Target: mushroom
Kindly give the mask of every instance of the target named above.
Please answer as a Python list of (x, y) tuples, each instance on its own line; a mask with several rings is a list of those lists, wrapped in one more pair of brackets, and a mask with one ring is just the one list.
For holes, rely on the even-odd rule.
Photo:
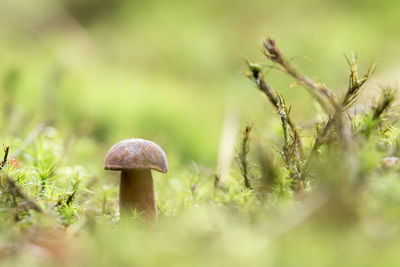
[(163, 150), (156, 143), (142, 139), (128, 139), (116, 143), (108, 152), (105, 158), (104, 169), (107, 170), (121, 171), (120, 192), (119, 202), (121, 215), (125, 215), (135, 210), (142, 213), (145, 218), (150, 219), (157, 219), (157, 211), (151, 169), (164, 173), (168, 171), (168, 164), (166, 156)]

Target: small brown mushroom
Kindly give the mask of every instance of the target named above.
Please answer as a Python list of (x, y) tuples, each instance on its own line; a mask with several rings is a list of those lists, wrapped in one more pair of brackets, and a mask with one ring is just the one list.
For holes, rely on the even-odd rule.
[(157, 211), (151, 169), (166, 173), (168, 169), (168, 165), (166, 156), (163, 150), (156, 144), (150, 141), (142, 139), (128, 139), (119, 142), (112, 146), (105, 157), (104, 170), (121, 170), (120, 193), (120, 211), (121, 215), (127, 214), (134, 210), (143, 213), (144, 217), (150, 219), (157, 219)]

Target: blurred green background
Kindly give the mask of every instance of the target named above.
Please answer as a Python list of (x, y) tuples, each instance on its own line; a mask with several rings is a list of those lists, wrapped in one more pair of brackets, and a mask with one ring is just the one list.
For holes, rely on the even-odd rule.
[[(225, 187), (215, 183), (213, 172), (217, 167), (220, 150), (233, 148), (234, 144), (220, 145), (221, 135), (231, 135), (237, 139), (247, 120), (256, 122), (251, 137), (252, 145), (260, 143), (269, 148), (281, 140), (279, 118), (264, 97), (244, 75), (245, 58), (262, 63), (261, 40), (267, 36), (273, 37), (283, 52), (300, 71), (315, 80), (324, 82), (338, 94), (347, 87), (348, 69), (344, 54), (358, 53), (360, 73), (364, 72), (372, 61), (378, 60), (378, 69), (369, 86), (374, 91), (385, 85), (396, 86), (400, 73), (400, 0), (303, 0), (273, 1), (251, 0), (216, 1), (92, 0), (0, 0), (0, 144), (11, 145), (11, 157), (18, 148), (24, 150), (11, 173), (23, 190), (44, 208), (46, 214), (26, 213), (3, 190), (0, 214), (0, 259), (6, 258), (10, 266), (33, 266), (30, 259), (38, 258), (38, 266), (48, 266), (44, 252), (49, 251), (72, 266), (82, 262), (89, 266), (209, 266), (358, 266), (398, 266), (400, 186), (398, 166), (390, 170), (382, 169), (381, 158), (398, 155), (399, 130), (394, 128), (371, 139), (361, 152), (360, 167), (366, 180), (361, 193), (345, 195), (343, 204), (361, 195), (352, 208), (359, 209), (361, 219), (355, 223), (332, 207), (317, 198), (309, 206), (289, 188), (289, 175), (278, 158), (276, 169), (282, 184), (272, 193), (260, 198), (255, 191), (245, 189), (238, 168), (225, 166), (234, 179)], [(118, 140), (139, 137), (155, 141), (166, 151), (170, 165), (168, 179), (155, 179), (160, 224), (141, 225), (138, 215), (130, 222), (118, 222), (118, 173), (102, 170), (105, 152)], [(290, 87), (293, 81), (277, 71), (270, 71), (265, 78), (291, 104), (293, 120), (300, 123), (316, 119), (318, 107), (302, 87)], [(342, 169), (326, 165), (328, 180), (339, 175)], [(38, 128), (43, 130), (27, 148), (23, 144)], [(346, 226), (335, 225), (335, 219), (341, 216)], [(78, 198), (69, 205), (65, 202), (76, 193)], [(335, 196), (339, 187), (327, 191)], [(82, 180), (79, 190), (73, 185)], [(279, 153), (274, 153), (271, 160), (279, 157)], [(44, 123), (54, 127), (39, 127)], [(327, 200), (332, 197), (322, 191)]]
[[(354, 51), (359, 55), (361, 67), (365, 69), (372, 60), (378, 60), (377, 82), (393, 84), (397, 80), (385, 80), (385, 70), (397, 69), (399, 65), (400, 22), (399, 17), (400, 1), (351, 0), (269, 1), (253, 0), (189, 1), (67, 0), (60, 1), (42, 0), (1, 0), (0, 5), (0, 72), (3, 81), (2, 90), (3, 108), (12, 97), (12, 123), (2, 122), (3, 128), (22, 136), (26, 133), (19, 129), (30, 129), (40, 122), (49, 121), (71, 140), (71, 151), (77, 163), (90, 161), (100, 170), (102, 166), (102, 157), (110, 146), (121, 139), (139, 137), (156, 141), (168, 152), (172, 172), (179, 166), (195, 161), (212, 167), (216, 165), (223, 122), (226, 114), (235, 114), (241, 128), (246, 120), (255, 121), (257, 132), (276, 131), (270, 122), (278, 119), (254, 87), (240, 72), (244, 67), (244, 55), (252, 60), (261, 60), (260, 43), (264, 36), (272, 36), (284, 52), (304, 73), (338, 91), (344, 89), (347, 83), (346, 62), (343, 55)], [(309, 120), (314, 118), (316, 107), (310, 104), (310, 99), (302, 88), (288, 88), (291, 82), (280, 73), (272, 72), (267, 77), (293, 106), (295, 119)]]

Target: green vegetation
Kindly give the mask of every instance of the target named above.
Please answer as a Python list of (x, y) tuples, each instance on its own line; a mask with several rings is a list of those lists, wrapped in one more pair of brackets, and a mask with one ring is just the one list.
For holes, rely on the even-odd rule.
[[(60, 264), (73, 265), (77, 262), (87, 265), (135, 265), (148, 266), (159, 265), (198, 266), (227, 264), (233, 266), (263, 266), (268, 265), (309, 266), (330, 265), (366, 266), (397, 264), (398, 211), (400, 182), (397, 178), (398, 168), (399, 131), (394, 125), (397, 116), (393, 109), (397, 94), (391, 89), (384, 89), (375, 103), (359, 114), (350, 111), (375, 68), (374, 63), (364, 75), (358, 76), (356, 57), (348, 60), (350, 71), (348, 88), (341, 97), (337, 97), (325, 85), (318, 83), (299, 73), (282, 54), (271, 38), (263, 42), (263, 53), (272, 64), (248, 63), (249, 71), (247, 75), (268, 98), (281, 120), (282, 134), (276, 145), (277, 154), (266, 147), (261, 138), (251, 146), (253, 124), (246, 125), (238, 151), (237, 161), (238, 165), (230, 180), (220, 183), (219, 174), (193, 164), (194, 168), (167, 180), (157, 179), (159, 222), (147, 223), (136, 213), (126, 220), (119, 221), (116, 186), (111, 186), (79, 166), (71, 165), (68, 148), (52, 126), (39, 125), (22, 141), (11, 135), (5, 139), (13, 148), (5, 147), (1, 173), (1, 223), (2, 259), (4, 263), (22, 265)], [(317, 100), (325, 112), (313, 127), (299, 129), (291, 116), (291, 111), (282, 94), (277, 93), (266, 80), (265, 72), (270, 68), (282, 71), (291, 76)]]
[[(399, 34), (398, 1), (295, 1), (277, 2), (256, 0), (244, 1), (161, 1), (95, 0), (25, 1), (3, 0), (0, 4), (0, 88), (0, 205), (0, 264), (7, 266), (337, 266), (397, 266), (399, 262), (400, 218), (400, 135), (397, 88), (392, 86), (396, 76)], [(166, 151), (170, 169), (166, 175), (153, 173), (157, 200), (158, 222), (148, 222), (137, 212), (120, 221), (118, 198), (119, 173), (103, 171), (104, 153), (117, 141), (131, 137), (145, 138), (156, 142)], [(257, 47), (259, 39), (266, 31), (278, 41), (267, 38)]]

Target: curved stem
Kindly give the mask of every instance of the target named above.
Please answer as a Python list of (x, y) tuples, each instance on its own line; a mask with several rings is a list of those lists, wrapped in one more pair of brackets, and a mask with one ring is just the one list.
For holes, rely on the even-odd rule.
[(122, 216), (128, 215), (134, 210), (141, 213), (147, 219), (156, 219), (157, 217), (156, 203), (152, 175), (150, 169), (139, 170), (138, 168), (133, 170), (124, 170), (121, 172), (120, 191), (120, 212)]

